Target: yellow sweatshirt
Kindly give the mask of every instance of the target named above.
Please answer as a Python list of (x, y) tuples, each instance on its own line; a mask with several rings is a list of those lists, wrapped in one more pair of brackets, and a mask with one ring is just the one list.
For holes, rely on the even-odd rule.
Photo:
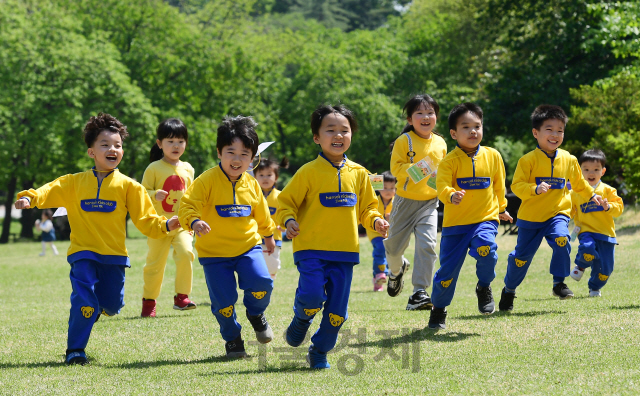
[[(434, 166), (438, 166), (439, 162), (447, 155), (447, 148), (446, 143), (443, 138), (433, 133), (429, 139), (425, 139), (417, 135), (414, 131), (403, 134), (396, 139), (391, 157), (390, 166), (391, 173), (397, 178), (396, 189), (396, 194), (404, 198), (416, 200), (430, 200), (437, 196), (437, 191), (427, 185), (427, 178), (418, 183), (414, 183), (410, 178), (406, 170), (415, 163), (429, 156), (432, 160)], [(411, 139), (412, 150), (410, 150), (409, 143)]]
[[(193, 182), (194, 178), (194, 169), (188, 162), (180, 162), (176, 167), (161, 159), (150, 164), (145, 171), (141, 184), (147, 189), (157, 213), (167, 217), (171, 217), (178, 214), (178, 209), (181, 197)], [(163, 190), (169, 193), (163, 201), (156, 201), (156, 191)]]
[[(595, 194), (602, 196), (603, 199), (607, 199), (610, 206), (609, 210), (605, 211), (603, 207), (596, 204), (586, 199), (573, 191), (571, 192), (572, 206), (571, 214), (574, 219), (575, 224), (580, 227), (580, 234), (586, 232), (595, 234), (596, 239), (603, 239), (611, 242), (616, 243), (615, 225), (613, 218), (621, 215), (624, 208), (623, 200), (617, 194), (616, 189), (604, 183), (600, 182), (595, 189)], [(603, 237), (598, 238), (598, 234)]]
[[(557, 149), (554, 153), (549, 154), (539, 148), (537, 148), (521, 157), (515, 171), (511, 188), (514, 194), (523, 200), (517, 215), (519, 227), (537, 228), (536, 226), (528, 223), (542, 223), (560, 214), (570, 217), (571, 205), (570, 191), (565, 187), (568, 179), (571, 183), (572, 189), (586, 200), (590, 200), (593, 195), (593, 189), (583, 177), (581, 169), (576, 158), (563, 149)], [(543, 182), (552, 185), (547, 193), (536, 194), (536, 187)]]
[(198, 177), (184, 194), (180, 203), (179, 214), (180, 225), (187, 230), (191, 232), (193, 223), (197, 220), (205, 221), (211, 228), (210, 232), (202, 237), (197, 237), (195, 246), (200, 258), (226, 258), (240, 256), (261, 243), (263, 237), (272, 236), (276, 229), (275, 223), (271, 219), (267, 202), (256, 179), (245, 173), (233, 183), (219, 165), (206, 171)]
[[(502, 158), (498, 151), (492, 148), (479, 146), (471, 157), (458, 147), (451, 151), (440, 164), (438, 168), (437, 184), (438, 198), (445, 204), (444, 211), (443, 227), (449, 227), (474, 224), (486, 221), (499, 221), (499, 214), (506, 210), (507, 202), (505, 196), (505, 170)], [(465, 189), (464, 197), (459, 205), (454, 205), (451, 201), (452, 193)]]
[[(378, 201), (378, 209), (377, 207), (378, 212), (386, 216), (386, 215), (391, 213), (393, 206), (393, 197), (391, 200), (385, 207), (382, 197), (382, 196), (378, 195), (377, 197)], [(370, 241), (378, 237), (382, 237), (377, 231), (373, 230), (366, 229), (366, 232), (368, 237)]]
[(63, 176), (39, 188), (20, 192), (18, 198), (26, 197), (30, 199), (31, 207), (48, 208), (65, 207), (72, 232), (70, 237), (71, 243), (67, 253), (69, 263), (82, 259), (90, 259), (106, 264), (129, 265), (128, 253), (125, 245), (126, 231), (126, 216), (128, 211), (135, 226), (145, 235), (152, 238), (162, 238), (168, 234), (166, 218), (157, 214), (144, 187), (128, 177), (123, 175), (116, 168), (99, 183), (93, 170)]
[[(274, 187), (264, 196), (266, 197), (270, 213), (272, 219), (277, 225), (276, 218), (276, 212), (279, 206), (278, 201), (278, 197), (280, 194), (282, 192)], [(276, 229), (274, 233), (274, 238), (277, 246), (282, 246), (282, 233), (280, 230)]]
[(286, 223), (292, 219), (298, 222), (301, 233), (293, 239), (294, 262), (311, 258), (354, 263), (359, 262), (359, 247), (358, 222), (368, 229), (373, 230), (375, 220), (383, 217), (377, 210), (378, 202), (369, 178), (369, 172), (360, 165), (345, 158), (340, 166), (335, 166), (321, 153), (316, 159), (306, 164), (299, 169), (278, 197), (280, 205), (276, 215), (278, 224), (286, 228)]

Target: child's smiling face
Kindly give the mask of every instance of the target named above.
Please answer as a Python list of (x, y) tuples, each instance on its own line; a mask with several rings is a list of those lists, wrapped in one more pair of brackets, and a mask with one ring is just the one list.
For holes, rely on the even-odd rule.
[(456, 140), (461, 149), (467, 151), (476, 149), (480, 143), (483, 137), (483, 127), (481, 119), (475, 114), (471, 112), (467, 112), (459, 117), (457, 123), (455, 130), (451, 129), (450, 132), (453, 139)]
[(101, 171), (109, 171), (114, 169), (118, 166), (122, 159), (123, 155), (122, 139), (119, 133), (107, 130), (103, 130), (98, 135), (92, 147), (88, 148), (88, 155), (94, 159), (96, 170)]
[(336, 163), (343, 160), (343, 154), (347, 151), (350, 146), (352, 135), (351, 127), (347, 118), (338, 113), (330, 113), (324, 117), (318, 130), (318, 134), (313, 136), (314, 142), (320, 145), (325, 156), (332, 162)]
[(561, 144), (563, 142), (565, 125), (563, 121), (556, 119), (548, 119), (544, 121), (539, 130), (534, 128), (532, 131), (534, 136), (538, 142), (539, 147), (544, 150), (550, 152), (555, 151)]
[(602, 166), (599, 161), (584, 161), (580, 166), (582, 170), (583, 176), (592, 187), (596, 186), (600, 181), (602, 177), (606, 172), (606, 168)]
[(231, 180), (237, 180), (241, 175), (244, 172), (248, 169), (251, 164), (253, 156), (252, 150), (244, 146), (243, 142), (240, 139), (236, 138), (232, 141), (232, 145), (223, 146), (222, 151), (218, 150), (218, 157), (220, 160), (222, 169)]
[(415, 110), (411, 116), (407, 118), (408, 123), (413, 126), (414, 132), (419, 136), (426, 139), (430, 138), (431, 133), (436, 125), (437, 119), (435, 110), (430, 106), (423, 103), (419, 108)]

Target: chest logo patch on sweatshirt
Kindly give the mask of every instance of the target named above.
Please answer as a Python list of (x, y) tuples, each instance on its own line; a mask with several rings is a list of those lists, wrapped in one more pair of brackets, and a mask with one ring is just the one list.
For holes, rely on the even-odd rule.
[(490, 247), (488, 246), (482, 246), (478, 248), (477, 249), (477, 253), (482, 257), (486, 257), (490, 252)]
[(233, 205), (216, 205), (216, 211), (220, 217), (248, 217), (251, 213), (251, 205), (239, 205), (235, 204)]
[(535, 180), (536, 180), (536, 184), (539, 185), (543, 182), (549, 184), (551, 189), (561, 189), (565, 188), (566, 183), (566, 179), (562, 178), (546, 177), (536, 177)]
[(600, 211), (604, 211), (604, 208), (596, 203), (597, 202), (590, 201), (588, 202), (580, 205), (580, 209), (582, 213), (587, 213)]
[(85, 200), (81, 200), (81, 209), (86, 212), (113, 212), (117, 206), (117, 202), (108, 200), (100, 199), (87, 199)]
[(329, 319), (332, 326), (337, 327), (341, 325), (344, 321), (344, 317), (331, 313), (329, 313)]
[(269, 207), (270, 216), (271, 215), (275, 215), (275, 214), (277, 210), (275, 207)]
[(185, 182), (180, 176), (176, 175), (170, 175), (165, 181), (163, 185), (163, 190), (168, 192), (167, 197), (162, 202), (162, 207), (165, 212), (169, 213), (173, 213), (177, 211), (181, 197), (182, 197), (186, 188)]
[(333, 193), (320, 193), (319, 195), (321, 204), (325, 207), (352, 207), (356, 205), (357, 201), (357, 196), (355, 193), (343, 192), (335, 192)]
[(562, 247), (566, 246), (567, 242), (567, 237), (557, 237), (559, 238), (555, 238), (555, 240), (556, 244), (560, 247)]
[(528, 262), (525, 260), (520, 260), (516, 258), (515, 261), (516, 266), (518, 267), (522, 267)]
[(491, 182), (491, 178), (487, 177), (468, 177), (466, 178), (457, 178), (457, 183), (460, 188), (471, 190), (478, 189), (486, 189), (490, 186)]
[(232, 306), (234, 305), (230, 305), (230, 306), (220, 309), (218, 312), (225, 317), (228, 318), (232, 316), (234, 307)]

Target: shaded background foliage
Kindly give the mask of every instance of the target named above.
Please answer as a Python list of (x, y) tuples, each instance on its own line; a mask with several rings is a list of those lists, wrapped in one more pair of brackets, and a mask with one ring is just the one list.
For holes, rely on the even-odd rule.
[[(528, 115), (538, 103), (561, 104), (571, 115), (563, 146), (577, 156), (591, 146), (604, 148), (610, 159), (604, 181), (620, 188), (627, 200), (634, 201), (640, 191), (639, 77), (640, 65), (640, 7), (637, 2), (583, 0), (237, 0), (0, 0), (0, 190), (8, 210), (18, 190), (43, 184), (61, 174), (82, 171), (91, 165), (79, 134), (88, 117), (102, 110), (114, 114), (128, 126), (132, 137), (126, 141), (122, 171), (139, 180), (147, 164), (156, 124), (167, 117), (181, 117), (192, 132), (185, 158), (200, 173), (215, 164), (215, 128), (223, 116), (242, 114), (256, 117), (260, 139), (278, 142), (268, 152), (274, 159), (286, 155), (292, 163), (283, 180), (318, 153), (308, 126), (311, 111), (320, 103), (343, 103), (355, 110), (361, 127), (347, 155), (376, 173), (388, 169), (389, 145), (403, 128), (402, 104), (414, 93), (428, 92), (438, 100), (442, 109), (437, 128), (451, 146), (445, 118), (452, 107), (462, 101), (477, 101), (485, 110), (485, 142), (501, 150), (510, 179), (520, 156), (534, 147)], [(32, 218), (23, 215), (23, 236), (30, 237)], [(7, 215), (0, 242), (7, 242), (9, 219)]]

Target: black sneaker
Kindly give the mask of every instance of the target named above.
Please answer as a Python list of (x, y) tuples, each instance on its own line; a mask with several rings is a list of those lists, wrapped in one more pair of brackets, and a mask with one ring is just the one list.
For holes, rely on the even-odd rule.
[(406, 310), (431, 310), (433, 307), (430, 297), (426, 291), (421, 289), (416, 292), (409, 298)]
[(515, 297), (516, 299), (515, 293), (511, 293), (507, 292), (505, 288), (503, 288), (501, 294), (501, 299), (499, 303), (499, 310), (502, 311), (509, 311), (513, 310), (514, 306), (513, 304), (514, 302)]
[(447, 313), (446, 308), (436, 308), (434, 307), (431, 311), (428, 326), (431, 329), (442, 329), (442, 330), (446, 329), (446, 319)]
[(83, 366), (89, 363), (85, 353), (84, 349), (77, 349), (73, 350), (67, 350), (66, 352), (65, 363), (68, 365), (81, 365)]
[(390, 272), (387, 285), (387, 292), (389, 296), (394, 297), (400, 294), (403, 288), (404, 281), (403, 280), (403, 276), (408, 269), (409, 269), (410, 265), (409, 261), (405, 258), (403, 258), (403, 263), (399, 274), (395, 276)]
[(236, 339), (226, 342), (225, 346), (226, 354), (226, 358), (241, 358), (248, 357), (244, 347), (244, 343), (240, 334)]
[(476, 294), (478, 301), (478, 308), (480, 313), (485, 315), (489, 315), (495, 312), (495, 304), (492, 293), (492, 290), (490, 286), (486, 287), (482, 287), (478, 285), (476, 287)]
[(264, 313), (260, 314), (261, 315), (251, 316), (247, 311), (246, 315), (254, 330), (256, 334), (256, 338), (261, 344), (265, 344), (272, 341), (274, 335), (272, 330), (267, 321), (266, 317)]
[(573, 293), (564, 282), (560, 282), (553, 287), (552, 291), (554, 296), (557, 296), (561, 300), (572, 298), (574, 295)]

